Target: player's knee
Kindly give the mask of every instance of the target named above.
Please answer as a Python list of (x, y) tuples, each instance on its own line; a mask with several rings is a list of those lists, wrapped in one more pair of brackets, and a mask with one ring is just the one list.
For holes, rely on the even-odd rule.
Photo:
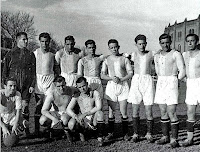
[(104, 115), (102, 111), (98, 111), (97, 114), (97, 120), (99, 121), (103, 121), (103, 119)]
[(46, 120), (48, 119), (46, 117), (42, 115), (39, 120), (40, 125), (44, 125)]
[(63, 114), (62, 116), (61, 114), (61, 119), (64, 125), (68, 125), (67, 124), (70, 118), (67, 114)]
[(76, 122), (74, 119), (71, 119), (68, 123), (68, 128), (71, 130), (73, 130)]
[(169, 111), (168, 114), (169, 117), (171, 121), (176, 121), (177, 119), (177, 117), (176, 112)]
[(153, 111), (147, 110), (146, 111), (146, 117), (148, 120), (152, 120), (153, 119), (152, 112)]
[(189, 109), (188, 111), (187, 109), (187, 114), (188, 120), (194, 120), (195, 118), (195, 111), (191, 109)]
[(132, 116), (135, 117), (139, 117), (139, 111), (133, 108), (133, 111)]

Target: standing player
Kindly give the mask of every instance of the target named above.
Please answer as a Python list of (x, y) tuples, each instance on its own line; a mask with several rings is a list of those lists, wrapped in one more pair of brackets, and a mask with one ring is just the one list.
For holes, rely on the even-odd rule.
[[(35, 69), (36, 67), (36, 60), (34, 54), (28, 50), (27, 51), (28, 38), (26, 33), (24, 32), (18, 32), (16, 36), (17, 46), (6, 54), (5, 61), (2, 74), (3, 80), (4, 81), (9, 77), (14, 77), (17, 81), (17, 85), (16, 83), (17, 90), (21, 93), (22, 99), (22, 114), (24, 118), (28, 121), (29, 119), (29, 102), (31, 97), (31, 93), (33, 93), (35, 85), (36, 73)], [(26, 135), (28, 136), (30, 135), (29, 128), (26, 128)]]
[(199, 41), (199, 37), (195, 34), (188, 34), (186, 37), (186, 41), (188, 45), (188, 51), (183, 53), (184, 60), (186, 65), (187, 87), (186, 98), (185, 102), (187, 105), (187, 116), (188, 118), (186, 122), (187, 130), (187, 139), (181, 143), (180, 144), (180, 145), (185, 147), (193, 144), (194, 133), (195, 115), (196, 108), (198, 103), (200, 103), (200, 51), (197, 47)]
[(51, 38), (49, 34), (47, 33), (42, 33), (39, 35), (40, 47), (34, 52), (36, 59), (36, 69), (37, 81), (35, 89), (36, 108), (35, 113), (35, 135), (38, 136), (39, 134), (40, 124), (39, 126), (39, 121), (41, 114), (41, 110), (43, 103), (43, 101), (47, 91), (51, 85), (54, 79), (54, 73), (53, 69), (55, 60), (55, 56), (53, 52), (50, 47), (49, 48)]
[(146, 136), (145, 136), (148, 141), (149, 142), (153, 142), (152, 132), (153, 128), (153, 124), (152, 107), (154, 100), (155, 91), (154, 84), (153, 80), (151, 76), (151, 70), (153, 59), (153, 55), (152, 51), (145, 50), (147, 44), (145, 35), (139, 35), (135, 37), (135, 42), (138, 50), (132, 53), (131, 58), (131, 59), (134, 63), (134, 75), (132, 79), (128, 100), (129, 103), (132, 103), (133, 113), (133, 127), (134, 133), (132, 137), (131, 141), (137, 142), (139, 138), (138, 134), (139, 126), (139, 110), (140, 104), (143, 100), (145, 106), (147, 122), (147, 132)]
[(74, 37), (69, 35), (70, 36), (65, 37), (65, 47), (57, 52), (56, 53), (55, 58), (58, 65), (60, 65), (61, 70), (61, 74), (65, 79), (67, 87), (68, 86), (74, 86), (77, 84), (75, 84), (77, 77), (77, 72), (78, 62), (81, 57), (83, 57), (83, 51), (82, 53), (80, 49), (74, 47), (75, 45), (75, 41)]
[(120, 107), (120, 111), (122, 115), (122, 122), (124, 137), (125, 140), (128, 140), (128, 126), (127, 105), (127, 100), (129, 91), (129, 87), (127, 81), (129, 79), (133, 76), (133, 72), (129, 59), (128, 59), (124, 57), (119, 54), (119, 49), (120, 47), (117, 40), (113, 39), (108, 40), (108, 45), (110, 52), (111, 50), (111, 55), (107, 57), (103, 63), (102, 68), (101, 74), (101, 78), (108, 81), (105, 92), (105, 96), (103, 97), (108, 100), (107, 101), (109, 106), (109, 121), (108, 119), (109, 126), (109, 130), (108, 135), (105, 139), (106, 141), (112, 138), (113, 136), (114, 126), (114, 122), (115, 118), (113, 114), (113, 110), (115, 112), (117, 102), (119, 102)]
[[(65, 82), (65, 78), (61, 76), (58, 76), (54, 79), (53, 84), (54, 82), (54, 87), (50, 87), (52, 88), (47, 92), (46, 96), (42, 109), (42, 115), (40, 118), (40, 124), (44, 126), (48, 126), (52, 127), (60, 122), (61, 122), (64, 128), (66, 134), (68, 138), (69, 142), (71, 142), (71, 140), (68, 128), (68, 122), (70, 119), (70, 117), (66, 112), (67, 107), (71, 99), (73, 94), (77, 91), (77, 89), (68, 87)], [(50, 120), (51, 124), (48, 124), (49, 121), (47, 120)]]
[(103, 60), (104, 60), (104, 56), (103, 55), (99, 56), (95, 55), (96, 47), (95, 41), (91, 40), (87, 40), (85, 43), (87, 56), (84, 57), (79, 60), (78, 65), (78, 75), (83, 76), (86, 78), (89, 86), (92, 85), (93, 85), (100, 94), (100, 95), (103, 100), (103, 89), (102, 84), (100, 78), (100, 66)]
[[(22, 125), (21, 116), (22, 101), (21, 94), (17, 91), (16, 90), (16, 80), (13, 78), (7, 78), (5, 81), (4, 89), (0, 91), (1, 92), (1, 96), (0, 111), (1, 119), (0, 126), (2, 129), (3, 140), (7, 140), (6, 139), (11, 133), (15, 133), (17, 135), (19, 130), (18, 130), (20, 125)], [(24, 120), (23, 122), (25, 122)]]
[[(183, 58), (180, 52), (177, 51), (170, 48), (171, 42), (171, 37), (167, 34), (162, 34), (159, 38), (159, 42), (162, 49), (159, 53), (155, 55), (154, 59), (155, 63), (155, 67), (158, 78), (156, 89), (155, 99), (155, 103), (159, 104), (159, 106), (161, 113), (161, 125), (163, 136), (163, 137), (155, 142), (158, 144), (164, 144), (170, 142), (170, 146), (174, 148), (178, 146), (177, 138), (178, 140), (178, 126), (179, 122), (176, 113), (176, 107), (178, 103), (178, 79), (180, 80), (185, 77), (185, 67), (184, 63)], [(169, 130), (170, 120), (171, 122), (171, 130), (172, 132), (171, 141), (170, 141)]]
[[(80, 96), (72, 99), (67, 108), (67, 111), (68, 115), (72, 117), (74, 119), (71, 119), (69, 123), (69, 128), (72, 130), (74, 128), (76, 121), (81, 125), (83, 126), (84, 125), (87, 127), (92, 127), (97, 126), (98, 136), (99, 146), (102, 146), (103, 144), (103, 134), (104, 128), (103, 115), (104, 117), (102, 110), (101, 110), (103, 105), (102, 104), (102, 100), (98, 91), (94, 90), (93, 95), (93, 97), (90, 96), (90, 89), (88, 86), (88, 84), (86, 78), (82, 77), (79, 77), (76, 82), (77, 88), (78, 88), (80, 92)], [(78, 104), (80, 108), (81, 113), (77, 115), (77, 114), (74, 113), (74, 109), (76, 104)]]

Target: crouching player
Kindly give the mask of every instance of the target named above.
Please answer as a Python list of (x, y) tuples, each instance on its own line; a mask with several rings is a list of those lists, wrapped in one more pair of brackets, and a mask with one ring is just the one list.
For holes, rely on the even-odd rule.
[[(74, 127), (76, 122), (77, 122), (82, 126), (89, 127), (93, 129), (96, 127), (97, 127), (98, 134), (98, 138), (99, 146), (102, 146), (103, 144), (103, 133), (104, 127), (103, 116), (103, 112), (101, 111), (102, 107), (102, 101), (100, 95), (98, 91), (94, 90), (93, 95), (93, 97), (90, 96), (90, 89), (86, 80), (86, 78), (82, 77), (81, 77), (77, 79), (76, 84), (80, 92), (80, 96), (72, 98), (72, 99), (67, 108), (67, 114), (73, 118), (68, 122), (69, 128), (71, 131)], [(74, 113), (74, 110), (75, 106), (78, 102), (78, 106), (79, 105), (81, 113), (77, 115), (77, 114)], [(80, 132), (80, 137), (83, 136), (83, 132)]]
[[(16, 145), (17, 140), (14, 139), (16, 139), (19, 131), (25, 130), (23, 129), (28, 127), (26, 127), (27, 122), (26, 120), (22, 120), (21, 112), (22, 106), (22, 101), (21, 94), (17, 91), (16, 90), (16, 80), (13, 78), (7, 78), (5, 81), (4, 89), (0, 91), (1, 92), (1, 96), (0, 113), (1, 117), (0, 126), (2, 130), (3, 140), (7, 147), (8, 146), (14, 146), (15, 143)], [(14, 143), (13, 140), (15, 140), (15, 141)], [(14, 137), (13, 134), (15, 134)], [(10, 141), (8, 140), (9, 138), (10, 140)]]
[(69, 142), (73, 141), (69, 133), (68, 127), (68, 122), (70, 119), (70, 117), (66, 112), (67, 107), (76, 89), (71, 87), (67, 87), (65, 82), (65, 78), (61, 76), (59, 76), (55, 78), (52, 85), (54, 85), (47, 93), (42, 109), (41, 114), (42, 112), (42, 116), (40, 118), (40, 124), (47, 127), (52, 131), (49, 132), (53, 131), (54, 127), (59, 125), (63, 127), (65, 134)]

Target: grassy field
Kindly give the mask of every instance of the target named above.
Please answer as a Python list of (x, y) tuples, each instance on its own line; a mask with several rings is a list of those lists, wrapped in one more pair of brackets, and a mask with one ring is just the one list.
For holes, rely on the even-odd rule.
[[(61, 139), (56, 141), (50, 142), (45, 142), (45, 138), (27, 139), (21, 139), (19, 143), (16, 147), (10, 148), (5, 147), (2, 143), (1, 148), (2, 152), (10, 151), (11, 152), (40, 152), (44, 151), (51, 152), (69, 152), (67, 151), (83, 152), (81, 151), (88, 152), (92, 151), (101, 152), (109, 152), (107, 151), (114, 152), (120, 151), (147, 152), (196, 152), (200, 151), (200, 124), (195, 125), (195, 132), (194, 145), (190, 147), (185, 147), (187, 148), (180, 147), (173, 149), (169, 148), (168, 145), (149, 144), (144, 138), (146, 127), (145, 122), (145, 118), (144, 107), (145, 106), (141, 105), (140, 113), (141, 119), (140, 127), (141, 141), (137, 143), (132, 143), (129, 141), (127, 142), (122, 140), (122, 132), (120, 116), (119, 112), (116, 115), (115, 134), (116, 140), (112, 142), (107, 144), (103, 147), (98, 147), (97, 140), (95, 139), (90, 139), (86, 142), (76, 141), (73, 143), (68, 143), (66, 139)], [(180, 121), (179, 140), (182, 140), (186, 138), (186, 129), (185, 120), (187, 119), (186, 114), (186, 105), (184, 104), (185, 94), (185, 83), (180, 83), (179, 101), (180, 103), (177, 108), (177, 114)], [(159, 123), (160, 117), (160, 112), (158, 106), (154, 104), (153, 108), (154, 122), (155, 120), (154, 132), (153, 134), (155, 139), (158, 139), (161, 135), (160, 121)], [(31, 116), (30, 120), (33, 124), (29, 127), (32, 133), (34, 130), (33, 122), (34, 122), (33, 116), (33, 112), (35, 104), (35, 100), (31, 100), (30, 107), (31, 112)], [(132, 135), (132, 109), (130, 104), (128, 105), (129, 127), (129, 134)], [(103, 109), (105, 114), (105, 120), (107, 124), (108, 107), (106, 103), (104, 100), (104, 105)], [(198, 106), (197, 111), (197, 119), (200, 120), (200, 109)]]

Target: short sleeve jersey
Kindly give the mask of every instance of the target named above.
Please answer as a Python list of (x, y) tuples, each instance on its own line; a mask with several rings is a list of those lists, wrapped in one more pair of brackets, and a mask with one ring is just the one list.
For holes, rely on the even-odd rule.
[(0, 113), (9, 114), (13, 113), (15, 110), (23, 108), (22, 107), (22, 100), (21, 95), (17, 90), (16, 93), (14, 96), (10, 97), (6, 97), (5, 94), (5, 90), (0, 90), (1, 94), (1, 100), (0, 109)]

